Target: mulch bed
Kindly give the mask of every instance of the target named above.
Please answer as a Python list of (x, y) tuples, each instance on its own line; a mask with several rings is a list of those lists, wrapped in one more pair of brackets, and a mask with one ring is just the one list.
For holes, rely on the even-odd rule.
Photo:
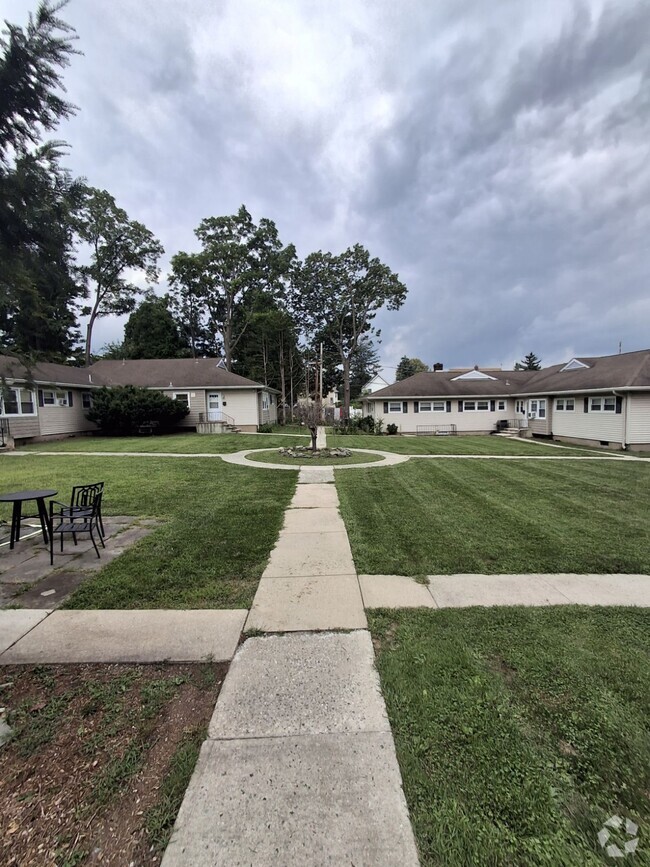
[(8, 666), (0, 668), (0, 707), (6, 708), (8, 722), (14, 730), (13, 738), (0, 749), (0, 863), (6, 867), (76, 867), (80, 865), (152, 865), (159, 864), (228, 666), (208, 663), (199, 665), (98, 665)]

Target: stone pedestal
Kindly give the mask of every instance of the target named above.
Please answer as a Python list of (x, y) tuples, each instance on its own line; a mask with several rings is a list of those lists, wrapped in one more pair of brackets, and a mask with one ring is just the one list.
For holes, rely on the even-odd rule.
[(316, 448), (320, 450), (326, 447), (326, 434), (324, 426), (318, 426), (317, 431)]

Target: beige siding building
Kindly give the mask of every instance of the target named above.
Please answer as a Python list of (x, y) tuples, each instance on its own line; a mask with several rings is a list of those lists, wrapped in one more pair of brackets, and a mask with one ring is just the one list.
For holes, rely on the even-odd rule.
[(77, 368), (51, 363), (38, 363), (28, 369), (16, 360), (6, 356), (0, 356), (0, 373), (4, 386), (0, 402), (0, 418), (9, 428), (10, 436), (17, 441), (40, 440), (90, 433), (96, 430), (96, 425), (85, 417), (92, 404), (93, 392), (102, 387), (131, 385), (154, 389), (186, 404), (190, 410), (179, 426), (188, 429), (221, 432), (231, 430), (256, 431), (260, 425), (277, 422), (277, 392), (273, 389), (225, 370), (217, 359), (179, 359), (116, 361), (102, 360), (87, 368)]

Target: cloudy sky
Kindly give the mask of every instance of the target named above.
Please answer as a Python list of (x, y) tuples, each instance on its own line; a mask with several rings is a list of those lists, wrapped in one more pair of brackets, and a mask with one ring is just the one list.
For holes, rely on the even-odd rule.
[[(193, 231), (203, 217), (232, 213), (244, 202), (255, 218), (273, 218), (285, 243), (294, 242), (301, 257), (318, 248), (338, 252), (359, 241), (401, 275), (410, 292), (402, 311), (381, 315), (383, 360), (389, 371), (403, 353), (447, 366), (511, 364), (532, 349), (549, 365), (575, 354), (604, 354), (650, 347), (650, 4), (645, 0), (496, 0), (319, 0), (72, 0), (62, 15), (76, 27), (83, 56), (75, 57), (65, 76), (69, 97), (81, 110), (58, 131), (71, 145), (68, 166), (96, 186), (107, 188), (132, 217), (143, 221), (162, 241), (168, 254), (196, 247)], [(3, 0), (3, 16), (16, 23), (24, 21), (35, 0)], [(122, 324), (117, 319), (97, 326), (97, 345), (122, 336)]]

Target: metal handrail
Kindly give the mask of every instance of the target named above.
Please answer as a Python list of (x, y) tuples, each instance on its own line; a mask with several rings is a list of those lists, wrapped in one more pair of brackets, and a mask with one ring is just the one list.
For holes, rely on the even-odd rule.
[(8, 419), (4, 418), (0, 418), (0, 447), (5, 447), (10, 434), (9, 424)]
[[(224, 423), (235, 426), (235, 422), (234, 418), (220, 410), (210, 410), (207, 414), (208, 418), (204, 412), (199, 412), (199, 423), (212, 423), (210, 422)], [(208, 416), (218, 416), (211, 418)]]

